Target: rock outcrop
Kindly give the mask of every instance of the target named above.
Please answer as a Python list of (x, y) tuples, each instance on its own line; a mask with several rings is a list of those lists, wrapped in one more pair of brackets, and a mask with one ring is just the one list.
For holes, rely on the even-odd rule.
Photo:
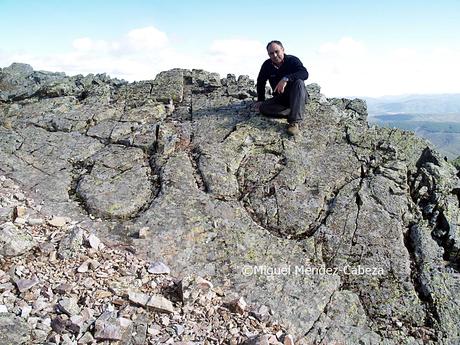
[[(307, 117), (301, 135), (291, 138), (285, 134), (285, 119), (266, 119), (251, 111), (255, 85), (249, 78), (230, 75), (222, 79), (216, 74), (203, 71), (176, 69), (160, 73), (154, 80), (130, 83), (99, 75), (68, 77), (60, 73), (38, 72), (26, 65), (14, 64), (0, 71), (0, 173), (17, 182), (27, 194), (40, 202), (40, 217), (68, 217), (80, 229), (108, 241), (116, 241), (132, 247), (147, 260), (163, 262), (179, 276), (196, 275), (224, 286), (231, 300), (241, 296), (251, 304), (267, 306), (300, 344), (455, 344), (460, 342), (458, 231), (460, 185), (456, 169), (432, 149), (428, 143), (409, 132), (367, 126), (365, 103), (358, 99), (329, 99), (320, 94), (319, 86), (311, 83), (307, 88), (310, 100), (306, 106)], [(8, 255), (29, 254), (36, 244), (34, 237), (11, 248), (15, 241), (2, 235), (27, 224), (36, 216), (20, 217), (6, 205), (0, 211), (3, 223), (0, 253), (10, 262)], [(120, 321), (114, 310), (101, 310), (100, 330)], [(83, 235), (69, 230), (69, 246), (80, 246)], [(76, 310), (85, 306), (81, 298), (60, 307)], [(136, 304), (149, 305), (145, 296), (131, 295)], [(74, 260), (63, 247), (61, 260)]]

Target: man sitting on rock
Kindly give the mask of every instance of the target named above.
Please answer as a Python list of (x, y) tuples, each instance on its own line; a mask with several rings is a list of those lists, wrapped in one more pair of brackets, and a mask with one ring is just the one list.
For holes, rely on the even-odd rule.
[[(257, 88), (258, 100), (255, 104), (255, 109), (264, 115), (272, 117), (287, 117), (288, 123), (287, 133), (291, 135), (297, 135), (300, 131), (300, 124), (304, 116), (306, 97), (306, 88), (304, 82), (308, 77), (308, 71), (297, 57), (285, 54), (283, 44), (279, 41), (273, 40), (268, 43), (266, 48), (270, 58), (263, 63), (257, 79)], [(265, 101), (265, 86), (268, 79), (273, 92), (273, 97)]]

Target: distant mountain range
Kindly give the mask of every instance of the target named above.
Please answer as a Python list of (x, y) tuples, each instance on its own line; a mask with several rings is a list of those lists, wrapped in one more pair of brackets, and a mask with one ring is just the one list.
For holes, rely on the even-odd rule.
[(370, 116), (390, 114), (445, 114), (449, 113), (454, 114), (460, 114), (460, 93), (456, 94), (409, 95), (387, 96), (377, 98), (361, 97), (366, 100), (368, 107), (368, 111)]
[(427, 139), (443, 154), (449, 158), (454, 159), (460, 155), (460, 94), (441, 94), (437, 95), (412, 95), (390, 96), (377, 98), (361, 97), (366, 100), (368, 106), (369, 122), (380, 126), (400, 128), (406, 130), (410, 130), (414, 132), (418, 135)]

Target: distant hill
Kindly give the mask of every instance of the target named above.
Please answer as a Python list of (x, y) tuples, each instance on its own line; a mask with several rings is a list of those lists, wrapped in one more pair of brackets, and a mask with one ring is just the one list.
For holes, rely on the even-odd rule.
[(456, 113), (460, 114), (460, 93), (458, 94), (444, 94), (422, 95), (410, 95), (386, 96), (377, 98), (359, 97), (366, 100), (368, 107), (369, 116), (399, 113), (398, 114), (406, 113), (429, 114), (439, 114)]
[(418, 135), (427, 139), (443, 154), (449, 158), (454, 159), (460, 155), (460, 94), (440, 94), (436, 95), (411, 95), (387, 96), (378, 98), (360, 97), (366, 100), (368, 108), (369, 118), (369, 122), (375, 124), (386, 127), (394, 127), (413, 131)]

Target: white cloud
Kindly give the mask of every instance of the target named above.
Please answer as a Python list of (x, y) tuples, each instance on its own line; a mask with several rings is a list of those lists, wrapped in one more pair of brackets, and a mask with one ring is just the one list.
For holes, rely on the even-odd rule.
[(167, 35), (163, 32), (152, 26), (136, 29), (130, 31), (120, 39), (112, 41), (100, 40), (96, 40), (86, 37), (75, 39), (72, 43), (73, 48), (78, 52), (91, 53), (124, 55), (136, 53), (150, 53), (167, 47), (169, 41)]
[[(152, 79), (161, 71), (177, 67), (190, 69), (199, 68), (218, 73), (223, 77), (230, 73), (238, 75), (245, 74), (255, 79), (263, 61), (268, 58), (264, 44), (259, 41), (241, 38), (213, 40), (208, 46), (195, 51), (180, 51), (181, 46), (175, 44), (166, 33), (152, 26), (132, 30), (115, 40), (106, 40), (98, 38), (82, 37), (72, 41), (72, 50), (58, 54), (44, 56), (28, 52), (12, 52), (0, 51), (0, 66), (5, 67), (14, 62), (30, 63), (36, 70), (63, 71), (69, 75), (95, 73), (103, 73), (130, 81)], [(316, 48), (308, 47), (292, 48), (292, 53), (301, 59), (310, 72), (309, 82), (317, 82), (322, 88), (322, 92), (330, 97), (361, 96), (379, 96), (387, 94), (459, 92), (460, 69), (456, 67), (460, 59), (460, 47), (434, 47), (430, 49), (419, 50), (409, 47), (383, 51), (375, 51), (362, 42), (350, 37), (345, 37), (335, 42), (328, 42)]]
[(228, 39), (226, 40), (216, 40), (212, 42), (208, 51), (204, 55), (204, 68), (210, 68), (224, 76), (229, 73), (240, 75), (248, 75), (255, 79), (263, 61), (267, 58), (265, 46), (260, 41), (244, 39)]
[(166, 47), (169, 41), (167, 35), (163, 32), (152, 26), (149, 27), (131, 30), (126, 36), (122, 44), (117, 47), (122, 50), (126, 47), (128, 51), (135, 50), (133, 51), (149, 52)]
[(457, 81), (460, 77), (460, 69), (456, 68), (456, 63), (460, 58), (460, 49), (444, 48), (436, 48), (420, 50), (409, 47), (383, 51), (370, 50), (366, 45), (351, 38), (344, 38), (336, 42), (329, 42), (319, 47), (315, 56), (309, 61), (312, 78), (311, 82), (317, 82), (322, 88), (322, 92), (328, 96), (378, 96), (396, 94), (419, 93), (456, 93), (460, 92)]
[(176, 67), (190, 69), (199, 68), (218, 73), (223, 77), (229, 73), (238, 74), (251, 74), (253, 78), (257, 73), (265, 52), (264, 46), (258, 41), (242, 39), (220, 40), (213, 41), (208, 48), (194, 53), (182, 52), (171, 42), (166, 33), (152, 26), (132, 30), (112, 41), (87, 37), (76, 38), (72, 43), (72, 51), (46, 56), (29, 53), (8, 53), (0, 54), (0, 66), (7, 66), (14, 62), (22, 62), (30, 64), (37, 70), (62, 71), (69, 75), (95, 73), (106, 73), (113, 77), (123, 78), (129, 81), (153, 79), (157, 73)]

